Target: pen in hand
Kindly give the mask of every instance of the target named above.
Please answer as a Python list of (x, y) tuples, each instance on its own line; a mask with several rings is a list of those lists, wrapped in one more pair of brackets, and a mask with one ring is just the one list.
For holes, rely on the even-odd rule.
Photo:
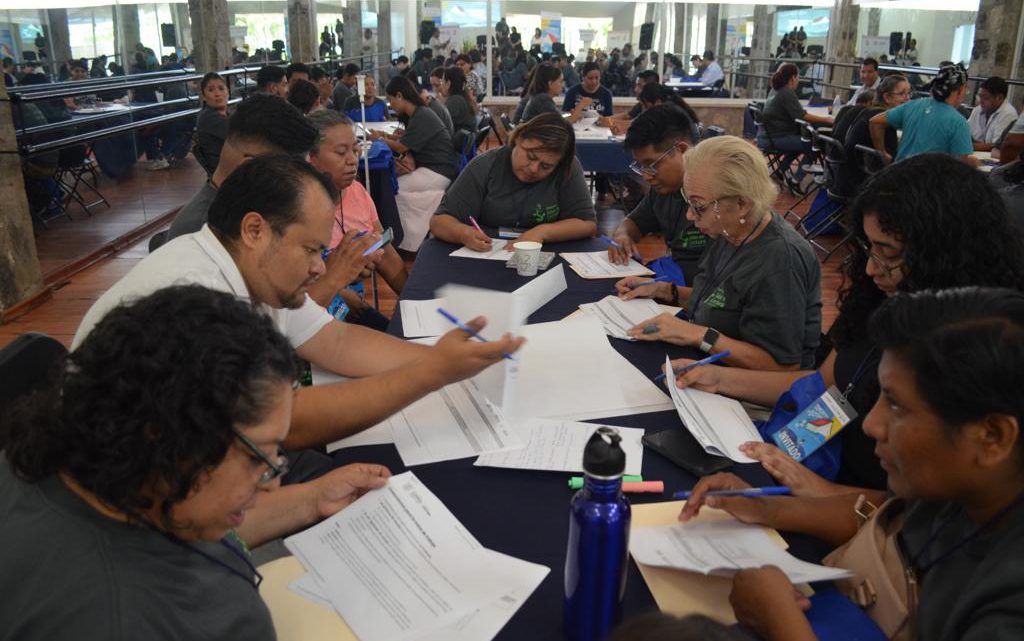
[[(606, 235), (600, 235), (598, 238), (613, 247), (618, 249), (622, 249), (622, 245), (616, 241), (612, 239)], [(643, 260), (637, 253), (633, 253), (630, 257), (639, 262)]]
[[(720, 497), (746, 497), (779, 496), (791, 494), (791, 489), (786, 486), (771, 486), (773, 487), (749, 488), (730, 490), (715, 490), (709, 491), (704, 495), (711, 497), (715, 496)], [(692, 495), (692, 491), (681, 491), (673, 494), (673, 499), (689, 499)]]
[[(466, 325), (456, 317), (440, 307), (436, 311), (446, 319), (456, 325), (458, 328), (467, 333), (472, 337), (477, 339), (482, 342), (489, 342), (476, 331)], [(503, 358), (510, 360), (516, 360), (510, 353), (503, 353)]]
[[(699, 360), (677, 369), (673, 367), (673, 374), (677, 376), (686, 373), (699, 366), (710, 364), (727, 357), (731, 355), (730, 350), (725, 350), (703, 359)], [(653, 379), (655, 382), (659, 382), (666, 377), (666, 373), (663, 372)]]

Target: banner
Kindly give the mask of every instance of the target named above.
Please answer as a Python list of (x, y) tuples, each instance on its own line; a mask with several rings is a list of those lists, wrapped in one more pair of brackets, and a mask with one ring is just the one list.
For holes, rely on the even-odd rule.
[(450, 43), (446, 49), (445, 53), (446, 57), (452, 48), (461, 53), (462, 51), (461, 30), (459, 25), (453, 24), (447, 24), (439, 26), (440, 36), (440, 41), (443, 43), (450, 40)]
[(609, 31), (607, 39), (607, 50), (610, 51), (615, 48), (622, 49), (622, 47), (630, 41), (631, 32), (628, 30), (622, 30), (620, 31)]
[(561, 13), (546, 12), (541, 11), (541, 23), (542, 39), (541, 50), (544, 52), (552, 52), (552, 44), (561, 40)]
[(859, 54), (860, 57), (878, 57), (882, 55), (887, 55), (889, 51), (889, 36), (884, 37), (864, 35), (861, 39)]

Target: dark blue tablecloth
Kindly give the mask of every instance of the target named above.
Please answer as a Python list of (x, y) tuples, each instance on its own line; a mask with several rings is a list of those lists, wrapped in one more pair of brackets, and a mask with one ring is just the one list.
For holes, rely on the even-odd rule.
[[(496, 638), (500, 640), (562, 640), (563, 572), (567, 540), (569, 503), (572, 493), (567, 487), (568, 474), (492, 468), (477, 468), (472, 458), (413, 467), (415, 473), (486, 547), (551, 568), (549, 575)], [(511, 292), (529, 280), (497, 261), (447, 257), (457, 246), (429, 239), (422, 246), (401, 297), (412, 300), (433, 298), (436, 288), (451, 282)], [(612, 292), (614, 280), (583, 280), (566, 267), (567, 290), (529, 317), (530, 323), (560, 320), (578, 308), (579, 303), (595, 301)], [(664, 480), (667, 492), (664, 496), (649, 494), (628, 496), (634, 504), (671, 500), (670, 492), (691, 488), (697, 479), (649, 449), (644, 455), (642, 474), (646, 480)], [(693, 353), (660, 343), (634, 343), (608, 338), (613, 347), (653, 380), (667, 352), (674, 358)], [(640, 415), (613, 417), (593, 422), (630, 427), (641, 427), (650, 432), (684, 428), (674, 410)], [(657, 608), (635, 564), (630, 561), (623, 614), (628, 618)], [(406, 470), (393, 445), (389, 445), (353, 448), (339, 451), (334, 457), (345, 462), (370, 461), (386, 464), (396, 473)], [(606, 246), (593, 238), (585, 241), (545, 245), (545, 251), (597, 251)], [(773, 484), (767, 474), (758, 465), (737, 465), (733, 470), (755, 485)], [(401, 315), (396, 311), (388, 332), (401, 336)], [(801, 557), (798, 546), (790, 548)], [(563, 261), (558, 257), (552, 266)]]
[(576, 140), (576, 155), (584, 171), (617, 174), (627, 173), (630, 160), (621, 142), (613, 140)]

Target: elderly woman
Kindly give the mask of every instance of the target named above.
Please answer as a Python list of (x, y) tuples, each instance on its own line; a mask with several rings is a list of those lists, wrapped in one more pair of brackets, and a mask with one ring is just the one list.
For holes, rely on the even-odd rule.
[[(836, 483), (828, 482), (771, 444), (753, 443), (745, 447), (750, 456), (762, 462), (771, 475), (798, 495), (817, 496), (857, 492), (859, 488), (884, 489), (887, 477), (875, 453), (875, 443), (862, 430), (861, 421), (879, 397), (878, 366), (880, 351), (866, 332), (869, 317), (885, 299), (899, 293), (968, 285), (1002, 287), (1024, 290), (1024, 250), (998, 194), (988, 185), (985, 175), (946, 155), (926, 154), (888, 167), (873, 178), (849, 208), (849, 228), (856, 233), (852, 253), (846, 264), (839, 299), (839, 315), (827, 335), (833, 349), (817, 368), (826, 386), (836, 385), (859, 415), (841, 431), (842, 451)], [(707, 365), (680, 376), (677, 384), (722, 394), (758, 404), (773, 406), (778, 398), (809, 371), (771, 372)]]
[[(430, 230), (436, 237), (447, 242), (462, 244), (476, 251), (489, 251), (493, 242), (488, 234), (496, 235), (499, 227), (522, 230), (519, 240), (554, 242), (588, 238), (596, 233), (596, 213), (579, 161), (574, 156), (575, 139), (572, 127), (558, 113), (544, 113), (517, 127), (513, 132), (508, 145), (487, 152), (473, 159), (445, 194), (431, 221)], [(471, 216), (484, 230), (478, 230), (470, 221)]]
[[(903, 611), (900, 617), (876, 619), (887, 637), (951, 641), (1024, 638), (1024, 584), (1021, 580), (1024, 551), (1024, 450), (1021, 428), (1024, 417), (1024, 400), (1018, 386), (1024, 375), (1024, 294), (1017, 290), (966, 288), (901, 295), (885, 302), (871, 320), (870, 333), (882, 352), (878, 373), (882, 393), (863, 423), (889, 476), (888, 487), (897, 500), (887, 501), (887, 492), (848, 493), (826, 497), (740, 498), (708, 497), (708, 490), (739, 489), (747, 484), (729, 473), (702, 478), (680, 516), (686, 521), (704, 505), (725, 510), (742, 521), (810, 535), (838, 546), (852, 540), (864, 516), (885, 531), (869, 549), (885, 548), (888, 577), (883, 577), (861, 556), (840, 549), (836, 565), (853, 570), (858, 578), (840, 585), (853, 598), (865, 588), (877, 599), (865, 614)], [(810, 641), (817, 638), (802, 610), (809, 605), (777, 567), (743, 570), (735, 576), (730, 601), (741, 624), (765, 641)], [(860, 540), (883, 531), (874, 528), (858, 535)]]
[[(83, 638), (134, 638), (275, 639), (273, 624), (258, 591), (260, 578), (246, 548), (302, 527), (347, 506), (368, 489), (383, 486), (389, 473), (379, 465), (355, 465), (339, 468), (311, 483), (279, 487), (279, 479), (289, 466), (278, 448), (287, 435), (298, 369), (292, 349), (267, 315), (233, 296), (197, 286), (169, 287), (111, 311), (73, 352), (57, 383), (5, 415), (0, 443), (0, 588), (5, 596), (0, 609), (0, 626), (6, 637), (27, 641)], [(288, 509), (267, 509), (269, 498), (315, 490)]]
[(688, 149), (684, 156), (684, 196), (690, 205), (686, 214), (699, 231), (712, 239), (702, 257), (692, 287), (679, 287), (671, 283), (640, 284), (647, 279), (628, 277), (615, 284), (621, 298), (653, 297), (673, 305), (683, 305), (691, 321), (686, 321), (665, 313), (635, 326), (629, 333), (638, 340), (659, 340), (697, 348), (709, 354), (728, 350), (732, 354), (724, 360), (730, 365), (761, 369), (791, 369), (813, 366), (821, 328), (820, 265), (809, 243), (770, 209), (778, 193), (762, 153), (745, 141), (733, 136), (719, 136)]

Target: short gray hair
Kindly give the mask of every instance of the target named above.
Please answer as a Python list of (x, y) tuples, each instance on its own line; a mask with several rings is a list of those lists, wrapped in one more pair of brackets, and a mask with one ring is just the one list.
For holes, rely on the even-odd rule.
[(346, 115), (333, 109), (322, 109), (306, 116), (317, 130), (318, 134), (317, 138), (311, 150), (310, 154), (318, 154), (322, 143), (326, 136), (328, 131), (334, 127), (343, 125), (351, 127), (353, 123), (351, 119)]

